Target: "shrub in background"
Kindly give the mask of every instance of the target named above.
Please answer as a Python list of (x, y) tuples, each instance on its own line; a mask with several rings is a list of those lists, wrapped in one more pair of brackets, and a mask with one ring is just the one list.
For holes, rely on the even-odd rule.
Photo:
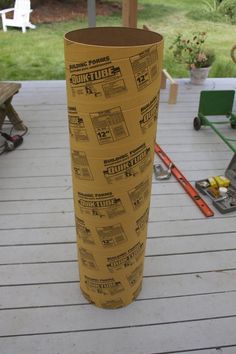
[(224, 1), (225, 0), (203, 0), (203, 5), (206, 11), (209, 12), (219, 12), (221, 8)]
[(236, 24), (236, 0), (224, 0), (223, 2), (222, 0), (222, 5), (220, 11), (229, 19), (232, 24)]
[(12, 0), (0, 0), (0, 9), (10, 8), (14, 6), (14, 1)]
[(206, 20), (214, 22), (224, 22), (234, 24), (236, 24), (236, 0), (203, 0), (202, 7), (202, 8), (197, 10), (191, 11), (186, 14), (186, 16), (192, 19), (201, 21), (202, 20)]

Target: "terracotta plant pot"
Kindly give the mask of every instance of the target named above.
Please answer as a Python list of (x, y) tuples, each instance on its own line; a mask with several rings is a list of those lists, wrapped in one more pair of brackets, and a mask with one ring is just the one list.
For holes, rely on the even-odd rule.
[(208, 76), (209, 71), (211, 67), (206, 67), (202, 68), (194, 68), (190, 69), (190, 83), (195, 85), (199, 85), (203, 84)]

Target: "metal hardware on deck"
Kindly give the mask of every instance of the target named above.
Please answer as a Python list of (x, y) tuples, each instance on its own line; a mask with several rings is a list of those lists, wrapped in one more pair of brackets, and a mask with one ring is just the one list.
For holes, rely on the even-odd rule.
[(170, 159), (157, 143), (155, 143), (155, 147), (154, 149), (156, 153), (168, 167), (172, 164), (171, 171), (171, 172), (175, 177), (188, 194), (206, 217), (210, 217), (214, 215), (214, 213), (200, 196), (197, 192), (188, 181), (181, 172), (173, 163)]
[(166, 180), (170, 178), (171, 177), (171, 173), (172, 163), (171, 163), (168, 168), (168, 170), (164, 170), (161, 164), (156, 164), (153, 166), (155, 178), (157, 180)]

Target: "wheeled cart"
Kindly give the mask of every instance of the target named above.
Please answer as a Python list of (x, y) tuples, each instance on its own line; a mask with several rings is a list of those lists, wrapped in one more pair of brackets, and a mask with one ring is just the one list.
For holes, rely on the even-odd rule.
[[(214, 90), (210, 91), (201, 91), (198, 112), (198, 116), (194, 118), (193, 125), (195, 130), (199, 130), (203, 126), (210, 126), (215, 132), (229, 147), (236, 154), (236, 146), (230, 142), (236, 142), (236, 139), (229, 138), (224, 136), (216, 127), (216, 125), (226, 124), (230, 124), (232, 129), (236, 129), (236, 115), (232, 113), (234, 100), (235, 92), (234, 90)], [(212, 121), (206, 116), (224, 116), (224, 120), (218, 121)]]
[[(199, 130), (203, 126), (209, 126), (213, 129), (234, 153), (233, 157), (228, 167), (225, 172), (225, 176), (219, 176), (207, 178), (203, 180), (196, 181), (195, 185), (198, 190), (202, 193), (209, 196), (212, 200), (215, 207), (222, 213), (227, 213), (232, 211), (236, 211), (236, 144), (232, 144), (232, 142), (236, 142), (236, 140), (225, 136), (216, 127), (217, 124), (230, 124), (232, 129), (236, 129), (236, 115), (232, 113), (234, 101), (235, 91), (233, 90), (216, 90), (212, 91), (201, 91), (198, 113), (198, 116), (194, 118), (193, 125), (195, 130)], [(224, 120), (217, 120), (213, 121), (208, 118), (208, 116), (224, 116)], [(223, 184), (224, 180), (228, 180), (227, 186)]]

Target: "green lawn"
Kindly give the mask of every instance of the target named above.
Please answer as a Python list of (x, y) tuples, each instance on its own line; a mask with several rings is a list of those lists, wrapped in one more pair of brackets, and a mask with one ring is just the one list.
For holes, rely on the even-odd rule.
[[(139, 0), (138, 27), (141, 28), (143, 24), (148, 25), (151, 29), (160, 33), (164, 36), (165, 42), (164, 66), (169, 70), (174, 77), (184, 77), (188, 76), (188, 72), (184, 66), (174, 62), (171, 54), (168, 48), (174, 37), (179, 32), (204, 31), (208, 33), (207, 46), (214, 48), (216, 53), (216, 60), (210, 73), (211, 77), (236, 77), (236, 66), (230, 58), (230, 50), (233, 45), (236, 44), (235, 39), (236, 25), (227, 24), (227, 23), (193, 20), (186, 16), (189, 11), (198, 10), (201, 5), (201, 0), (197, 1), (185, 0)], [(23, 80), (46, 79), (64, 79), (63, 37), (66, 32), (87, 26), (87, 22), (78, 18), (77, 20), (61, 23), (38, 25), (36, 30), (29, 30), (26, 34), (22, 34), (20, 30), (11, 28), (7, 33), (0, 32), (0, 80)], [(112, 17), (97, 17), (97, 26), (121, 26), (121, 14), (114, 14)]]

